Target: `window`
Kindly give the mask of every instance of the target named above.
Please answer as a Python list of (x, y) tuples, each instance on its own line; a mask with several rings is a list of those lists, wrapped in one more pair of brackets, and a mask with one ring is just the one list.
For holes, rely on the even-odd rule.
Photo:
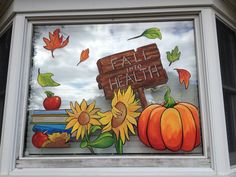
[(11, 36), (12, 28), (9, 28), (5, 33), (4, 32), (0, 38), (0, 74), (0, 110), (0, 141), (1, 139), (1, 133), (3, 114), (4, 109), (5, 93), (7, 79), (8, 63), (9, 59), (9, 55), (11, 40)]
[(226, 25), (221, 21), (217, 18), (217, 31), (220, 57), (221, 71), (223, 88), (225, 112), (226, 120), (227, 127), (228, 143), (230, 155), (230, 161), (231, 165), (232, 165), (236, 164), (236, 109), (236, 32)]
[[(171, 1), (129, 2), (115, 2), (103, 0), (92, 6), (89, 0), (84, 2), (80, 0), (69, 3), (49, 0), (38, 4), (34, 1), (14, 0), (5, 17), (1, 17), (0, 26), (13, 23), (12, 43), (9, 64), (4, 114), (4, 130), (0, 152), (0, 174), (31, 176), (36, 174), (47, 175), (53, 174), (61, 176), (76, 175), (84, 176), (89, 175), (136, 175), (143, 176), (147, 175), (208, 176), (222, 176), (230, 173), (229, 159), (226, 129), (224, 115), (224, 105), (221, 81), (220, 64), (216, 34), (215, 16), (217, 11), (225, 18), (234, 20), (232, 13), (226, 12), (227, 4), (222, 1), (188, 1), (180, 0), (176, 3)], [(233, 88), (230, 81), (224, 86), (226, 95), (231, 94), (229, 86)]]
[(154, 155), (167, 154), (173, 156), (204, 156), (201, 129), (200, 106), (199, 102), (196, 45), (194, 19), (173, 21), (143, 22), (92, 24), (62, 24), (58, 25), (46, 24), (33, 24), (32, 60), (28, 106), (28, 117), (24, 155), (28, 157), (36, 155), (45, 156), (56, 155), (114, 155), (118, 154), (129, 155)]

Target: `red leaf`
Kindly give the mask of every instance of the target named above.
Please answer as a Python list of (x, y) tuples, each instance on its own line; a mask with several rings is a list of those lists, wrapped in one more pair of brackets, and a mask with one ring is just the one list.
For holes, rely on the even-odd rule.
[(60, 29), (56, 29), (55, 31), (54, 29), (53, 35), (50, 31), (49, 34), (49, 39), (44, 37), (43, 40), (44, 41), (46, 45), (44, 47), (45, 49), (50, 50), (53, 58), (54, 58), (54, 57), (53, 53), (55, 49), (57, 49), (65, 47), (69, 42), (69, 35), (63, 42), (63, 35), (60, 36)]
[(82, 62), (88, 59), (89, 57), (89, 48), (86, 49), (81, 52), (80, 59), (79, 63), (76, 65), (78, 65)]
[(187, 89), (189, 85), (189, 80), (191, 76), (190, 72), (184, 69), (179, 69), (175, 68), (175, 71), (176, 69), (179, 75), (179, 80), (180, 84), (184, 84), (183, 83), (185, 84), (185, 88)]

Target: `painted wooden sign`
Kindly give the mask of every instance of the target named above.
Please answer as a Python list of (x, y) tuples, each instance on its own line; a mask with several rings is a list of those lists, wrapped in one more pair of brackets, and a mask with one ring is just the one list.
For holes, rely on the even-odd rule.
[(131, 50), (119, 53), (102, 58), (97, 61), (98, 71), (99, 69), (99, 74), (97, 78), (97, 82), (99, 83), (99, 88), (104, 90), (105, 96), (107, 99), (111, 99), (115, 90), (122, 89), (120, 90), (126, 89), (130, 84), (133, 90), (138, 91), (141, 102), (143, 107), (147, 107), (147, 102), (143, 90), (145, 88), (149, 88), (153, 87), (167, 83), (168, 79), (166, 72), (162, 65), (160, 58), (160, 53), (158, 49), (156, 44), (152, 44), (144, 46), (139, 48), (135, 51)]

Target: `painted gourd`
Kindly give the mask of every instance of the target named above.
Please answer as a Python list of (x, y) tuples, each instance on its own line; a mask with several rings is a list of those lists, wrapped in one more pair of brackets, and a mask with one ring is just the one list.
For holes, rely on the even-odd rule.
[(189, 103), (179, 102), (181, 103), (175, 103), (174, 99), (170, 95), (170, 89), (168, 94), (167, 92), (165, 96), (165, 101), (166, 101), (164, 105), (151, 105), (146, 108), (142, 113), (139, 118), (138, 123), (138, 134), (140, 139), (144, 144), (157, 150), (163, 150), (168, 149), (172, 151), (180, 151), (178, 150), (187, 151), (191, 151), (200, 144), (200, 122), (198, 110), (195, 106)]

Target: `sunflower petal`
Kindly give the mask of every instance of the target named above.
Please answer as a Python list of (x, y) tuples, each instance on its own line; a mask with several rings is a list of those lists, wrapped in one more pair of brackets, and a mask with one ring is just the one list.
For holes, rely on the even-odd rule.
[(118, 96), (117, 100), (119, 101), (123, 101), (122, 97), (123, 99), (122, 94), (119, 88), (118, 92)]
[(110, 121), (111, 123), (112, 117), (112, 113), (110, 112), (106, 112), (104, 117), (103, 117), (99, 120), (103, 126), (104, 125), (105, 125), (109, 123)]
[(128, 103), (130, 97), (132, 97), (133, 93), (132, 88), (131, 90), (131, 86), (129, 86), (124, 95), (124, 102), (127, 103)]
[(101, 118), (102, 117), (96, 114), (92, 115), (89, 117), (97, 119)]
[(137, 122), (135, 118), (127, 115), (127, 118), (130, 123), (136, 126), (137, 126)]
[(85, 126), (82, 126), (81, 135), (82, 140), (83, 139), (85, 134), (86, 129)]
[(119, 131), (120, 133), (120, 137), (124, 145), (125, 143), (125, 133), (123, 128), (121, 126)]
[(99, 108), (95, 108), (88, 114), (92, 115), (98, 112), (99, 111), (101, 110)]
[(82, 112), (81, 111), (80, 105), (79, 105), (77, 101), (75, 103), (75, 108), (78, 113)]
[(76, 109), (74, 107), (72, 102), (70, 102), (70, 107), (73, 112), (73, 113), (77, 113)]
[(141, 113), (140, 112), (136, 112), (128, 111), (128, 115), (135, 118), (138, 117)]
[(78, 140), (81, 134), (82, 126), (79, 126), (76, 136), (76, 140)]
[(98, 120), (94, 119), (91, 118), (90, 121), (91, 124), (94, 125), (101, 125), (101, 124)]
[(121, 111), (115, 107), (112, 108), (112, 113), (114, 117), (116, 117), (122, 115), (122, 111)]
[(133, 105), (129, 106), (129, 110), (134, 112), (135, 111), (136, 111), (142, 107), (136, 104), (131, 104)]
[(73, 119), (75, 119), (75, 117), (68, 117), (66, 120), (66, 122), (68, 122), (72, 120)]
[(124, 127), (123, 125), (123, 127), (127, 140), (129, 140), (128, 127), (126, 124)]
[(127, 125), (132, 134), (135, 134), (135, 132), (132, 124), (127, 121)]
[(133, 103), (135, 99), (135, 95), (133, 95), (128, 99), (128, 103), (129, 105)]
[(104, 125), (105, 125), (109, 123), (110, 121), (111, 123), (111, 118), (107, 117), (104, 117), (99, 120), (103, 126)]
[(91, 126), (91, 124), (88, 124), (87, 126), (87, 130), (89, 133)]
[(114, 92), (114, 96), (112, 100), (112, 107), (114, 107), (117, 103), (117, 96), (116, 92)]
[(70, 117), (74, 117), (76, 115), (70, 112), (71, 111), (66, 110), (66, 112)]
[(65, 129), (68, 129), (74, 126), (74, 125), (77, 121), (77, 119), (73, 119), (67, 124)]
[(75, 132), (79, 127), (80, 125), (78, 121), (74, 124), (74, 125), (72, 129), (71, 133)]
[(106, 132), (111, 130), (112, 128), (111, 123), (107, 124), (103, 129), (102, 132)]
[(119, 137), (119, 129), (115, 128), (112, 129), (115, 134), (117, 138), (118, 141)]
[(93, 101), (89, 106), (88, 104), (87, 112), (89, 113), (94, 109), (95, 105), (95, 101)]
[(87, 104), (85, 100), (83, 98), (83, 100), (81, 104), (81, 110), (84, 111), (86, 110), (87, 106)]

